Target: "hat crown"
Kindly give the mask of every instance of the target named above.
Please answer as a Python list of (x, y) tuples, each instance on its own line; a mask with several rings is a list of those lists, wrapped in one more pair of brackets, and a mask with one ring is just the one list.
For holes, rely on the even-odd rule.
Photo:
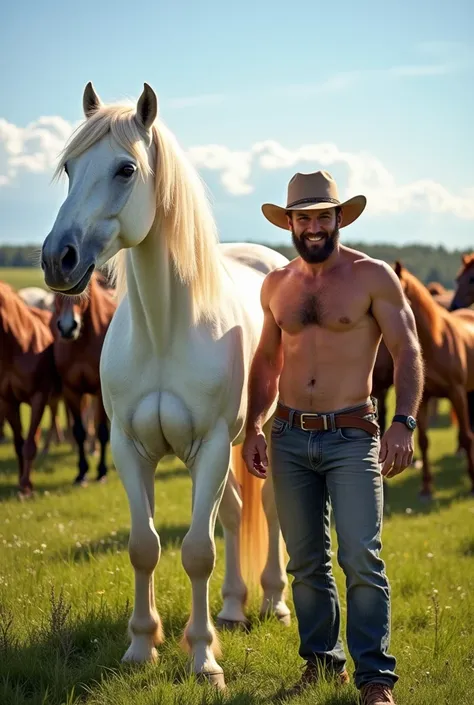
[(337, 184), (329, 172), (320, 169), (320, 171), (309, 173), (297, 173), (293, 176), (288, 185), (287, 196), (287, 208), (301, 201), (307, 203), (311, 201), (318, 202), (322, 202), (327, 201), (336, 205), (340, 202)]

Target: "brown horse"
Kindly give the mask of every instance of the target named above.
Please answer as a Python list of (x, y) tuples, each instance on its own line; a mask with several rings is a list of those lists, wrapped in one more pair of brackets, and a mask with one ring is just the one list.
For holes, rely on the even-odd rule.
[(453, 298), (451, 303), (450, 310), (453, 311), (463, 308), (467, 308), (474, 304), (474, 253), (462, 255), (462, 265), (456, 277), (456, 287)]
[(84, 484), (89, 467), (84, 448), (86, 436), (82, 415), (84, 396), (89, 395), (96, 397), (96, 422), (97, 434), (100, 445), (100, 457), (97, 471), (99, 480), (105, 479), (107, 471), (105, 460), (106, 446), (109, 439), (108, 421), (102, 400), (99, 367), (103, 342), (111, 319), (116, 309), (116, 303), (109, 291), (102, 288), (94, 274), (87, 293), (79, 298), (66, 297), (60, 294), (55, 295), (55, 309), (53, 326), (55, 330), (54, 357), (57, 369), (61, 378), (63, 395), (66, 405), (73, 417), (73, 434), (79, 449), (78, 474), (75, 480), (75, 484)]
[[(19, 485), (21, 494), (26, 496), (32, 493), (33, 487), (30, 477), (33, 462), (37, 454), (36, 436), (46, 405), (50, 404), (53, 410), (57, 407), (60, 385), (55, 368), (53, 349), (53, 337), (50, 326), (52, 316), (51, 312), (29, 307), (9, 284), (0, 281), (0, 418), (6, 418), (12, 429), (19, 470)], [(20, 403), (25, 403), (31, 406), (31, 417), (27, 437), (24, 441), (20, 413)]]
[(426, 287), (398, 261), (394, 266), (406, 296), (410, 303), (415, 319), (425, 364), (425, 384), (422, 402), (418, 414), (418, 439), (422, 456), (422, 497), (431, 498), (433, 487), (433, 479), (427, 455), (428, 445), (427, 429), (428, 425), (428, 402), (430, 398), (447, 398), (451, 401), (459, 423), (459, 442), (466, 452), (468, 461), (468, 471), (471, 481), (471, 490), (474, 494), (474, 437), (470, 426), (466, 391), (474, 391), (474, 311), (467, 309), (451, 313), (436, 303)]

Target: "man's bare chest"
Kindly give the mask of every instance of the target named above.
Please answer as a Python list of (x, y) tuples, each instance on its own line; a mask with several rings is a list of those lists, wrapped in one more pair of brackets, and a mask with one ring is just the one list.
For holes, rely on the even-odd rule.
[(280, 328), (292, 336), (312, 326), (316, 326), (329, 331), (342, 332), (356, 328), (366, 322), (370, 312), (370, 297), (364, 292), (351, 291), (346, 287), (331, 286), (322, 288), (306, 288), (299, 291), (282, 291), (272, 304), (274, 316)]

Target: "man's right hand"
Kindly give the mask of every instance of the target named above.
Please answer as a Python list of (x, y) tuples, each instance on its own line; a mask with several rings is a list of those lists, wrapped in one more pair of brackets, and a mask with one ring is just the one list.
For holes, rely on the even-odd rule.
[(246, 435), (242, 451), (242, 456), (249, 472), (260, 479), (267, 479), (267, 474), (268, 461), (267, 454), (267, 444), (265, 436), (262, 431), (252, 430), (248, 430)]

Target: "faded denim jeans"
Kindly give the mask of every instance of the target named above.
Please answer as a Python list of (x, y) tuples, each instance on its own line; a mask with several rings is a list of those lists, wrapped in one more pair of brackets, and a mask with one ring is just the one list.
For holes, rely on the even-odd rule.
[(378, 461), (380, 438), (356, 427), (322, 431), (306, 431), (276, 417), (272, 425), (271, 464), (277, 510), (289, 557), (287, 572), (293, 576), (292, 589), (300, 639), (299, 656), (308, 661), (318, 661), (330, 669), (340, 673), (346, 665), (346, 657), (340, 637), (340, 604), (331, 564), (330, 511), (332, 507), (338, 543), (338, 561), (346, 576), (347, 604), (347, 638), (348, 648), (355, 665), (355, 683), (358, 688), (367, 683), (376, 681), (392, 686), (399, 679), (395, 673), (396, 659), (389, 654), (390, 630), (390, 588), (383, 561), (380, 557), (383, 507), (383, 487), (380, 465)]

